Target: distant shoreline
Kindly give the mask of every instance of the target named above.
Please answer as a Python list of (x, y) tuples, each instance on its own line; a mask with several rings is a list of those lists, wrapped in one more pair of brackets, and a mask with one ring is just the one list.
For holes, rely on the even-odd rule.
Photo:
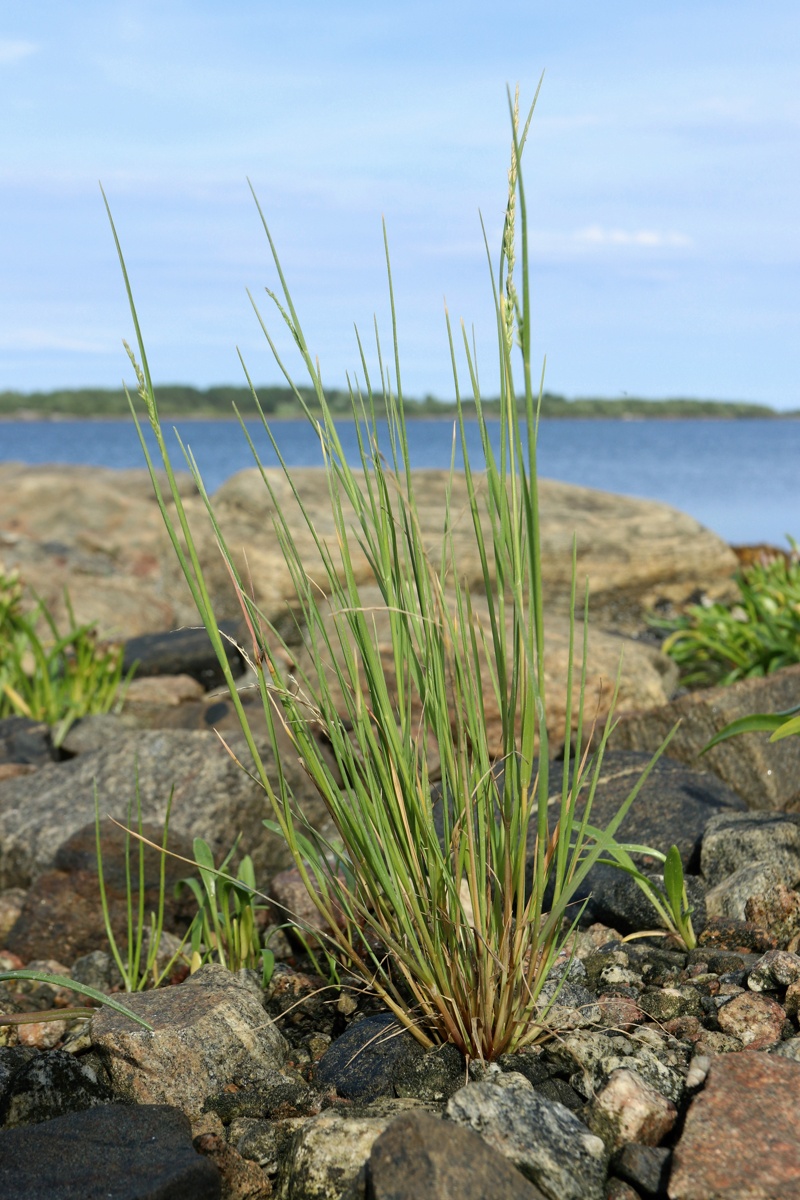
[[(786, 411), (767, 410), (763, 412), (736, 413), (726, 412), (715, 414), (706, 411), (690, 412), (655, 412), (646, 415), (637, 413), (582, 412), (549, 414), (543, 412), (540, 419), (544, 421), (599, 420), (615, 420), (630, 423), (650, 421), (673, 421), (690, 420), (719, 422), (724, 421), (775, 420), (779, 421), (800, 420), (800, 410)], [(111, 413), (76, 413), (68, 412), (34, 413), (25, 411), (0, 413), (0, 423), (33, 424), (39, 423), (54, 424), (69, 422), (103, 422), (126, 423), (131, 420), (130, 415)], [(160, 413), (161, 421), (186, 423), (197, 421), (238, 421), (236, 415), (214, 411), (190, 413), (179, 411), (174, 413)], [(404, 413), (407, 420), (419, 422), (456, 418), (456, 409), (454, 405), (451, 411), (443, 408), (440, 412)], [(269, 423), (281, 423), (305, 419), (302, 412), (291, 413), (265, 414)], [(245, 420), (259, 420), (259, 413), (250, 412), (242, 414)], [(350, 420), (350, 413), (335, 413), (338, 420)], [(475, 416), (468, 412), (464, 415), (467, 421), (474, 420)], [(489, 414), (491, 420), (495, 414)]]
[[(686, 397), (648, 399), (632, 396), (567, 398), (559, 394), (544, 391), (541, 401), (541, 419), (619, 419), (623, 420), (708, 419), (749, 419), (782, 420), (800, 417), (800, 408), (779, 411), (767, 405), (738, 400), (714, 400)], [(27, 421), (104, 420), (130, 420), (129, 401), (124, 389), (69, 388), (47, 391), (0, 390), (0, 420)], [(245, 419), (259, 419), (259, 412), (252, 391), (245, 386), (221, 385), (203, 389), (181, 384), (164, 384), (154, 388), (162, 418), (171, 421), (236, 419), (235, 407)], [(263, 385), (254, 389), (259, 404), (270, 421), (292, 420), (304, 417), (304, 404), (315, 415), (320, 415), (316, 394), (305, 386), (296, 393), (284, 386)], [(406, 398), (404, 410), (408, 420), (456, 417), (456, 402), (427, 395), (422, 398)], [(326, 402), (335, 419), (352, 419), (353, 402), (349, 391), (330, 389), (326, 393)], [(485, 416), (499, 417), (500, 400), (489, 396), (481, 401)], [(475, 402), (465, 398), (462, 409), (467, 419), (475, 413)], [(376, 417), (385, 415), (384, 397), (374, 397)], [(138, 412), (144, 412), (137, 395), (131, 392)]]

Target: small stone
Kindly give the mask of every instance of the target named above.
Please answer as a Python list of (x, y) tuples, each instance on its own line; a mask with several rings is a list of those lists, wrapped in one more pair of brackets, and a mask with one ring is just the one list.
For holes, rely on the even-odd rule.
[(623, 1032), (628, 1032), (644, 1019), (644, 1015), (638, 1004), (627, 996), (601, 995), (598, 999), (597, 1006), (599, 1010), (598, 1024), (602, 1027), (618, 1029)]
[(800, 956), (776, 949), (768, 952), (757, 962), (748, 975), (747, 984), (752, 991), (761, 992), (786, 987), (800, 980)]
[(655, 1146), (629, 1143), (622, 1149), (615, 1162), (615, 1170), (620, 1177), (637, 1189), (637, 1194), (649, 1197), (665, 1196), (670, 1165), (671, 1153), (669, 1149)]
[(526, 1179), (498, 1151), (470, 1129), (421, 1113), (397, 1117), (373, 1144), (366, 1169), (368, 1193), (372, 1200), (418, 1200), (422, 1197), (439, 1200), (484, 1200), (491, 1195), (507, 1200), (549, 1200), (551, 1193), (546, 1193)]
[(705, 927), (698, 937), (698, 945), (703, 948), (710, 947), (736, 953), (745, 953), (754, 952), (762, 954), (777, 947), (777, 941), (765, 930), (751, 923), (724, 917), (714, 917), (709, 919)]
[[(21, 888), (5, 888), (0, 893), (0, 946), (4, 945), (8, 934), (20, 915), (28, 892)], [(1, 969), (9, 969), (5, 967)]]
[(800, 893), (781, 883), (769, 892), (752, 896), (745, 905), (745, 919), (771, 932), (782, 946), (786, 945), (800, 933)]
[(764, 1049), (780, 1041), (785, 1018), (785, 1014), (781, 1005), (771, 998), (761, 994), (744, 993), (737, 996), (719, 1010), (717, 1018), (720, 1026), (723, 1031), (740, 1039), (743, 1045), (753, 1050)]
[(649, 1146), (657, 1146), (672, 1128), (677, 1118), (677, 1108), (632, 1070), (618, 1069), (611, 1073), (608, 1083), (589, 1103), (585, 1118), (590, 1129), (601, 1137), (612, 1154), (630, 1141)]
[(225, 1200), (265, 1200), (272, 1195), (272, 1184), (257, 1164), (242, 1157), (234, 1146), (228, 1144), (220, 1134), (206, 1133), (193, 1138), (193, 1146), (199, 1154), (211, 1160), (218, 1170), (221, 1178)]
[(18, 1037), (20, 1045), (43, 1050), (53, 1049), (65, 1036), (68, 1026), (65, 1020), (56, 1019), (51, 1021), (31, 1022), (20, 1025), (18, 1029)]
[(606, 1150), (601, 1139), (591, 1134), (583, 1123), (561, 1104), (548, 1101), (537, 1091), (527, 1091), (520, 1088), (498, 1088), (489, 1082), (464, 1086), (449, 1100), (446, 1111), (449, 1119), (474, 1130), (549, 1196), (561, 1200), (602, 1200), (606, 1169)]
[(711, 1057), (707, 1055), (696, 1055), (690, 1062), (689, 1069), (686, 1079), (686, 1084), (687, 1090), (692, 1090), (698, 1088), (705, 1082), (711, 1062)]

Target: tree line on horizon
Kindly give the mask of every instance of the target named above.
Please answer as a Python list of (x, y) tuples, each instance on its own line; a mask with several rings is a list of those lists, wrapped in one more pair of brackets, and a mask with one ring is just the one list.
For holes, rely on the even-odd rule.
[[(544, 392), (540, 414), (545, 418), (596, 417), (639, 418), (713, 417), (724, 418), (800, 417), (800, 410), (778, 411), (769, 406), (746, 401), (724, 401), (677, 398), (653, 400), (634, 397), (569, 399), (561, 395)], [(123, 389), (81, 388), (28, 393), (10, 390), (0, 392), (0, 416), (24, 419), (67, 417), (121, 417), (129, 414), (128, 400)], [(225, 385), (204, 388), (174, 384), (155, 387), (161, 415), (168, 417), (231, 417), (234, 405), (244, 417), (257, 416), (257, 409), (251, 390), (245, 386)], [(276, 419), (301, 416), (301, 408), (296, 396), (288, 387), (265, 386), (255, 389), (264, 413)], [(453, 412), (456, 404), (427, 395), (421, 399), (406, 399), (407, 416), (445, 416)], [(332, 412), (350, 416), (352, 408), (349, 392), (334, 389), (325, 393)], [(303, 398), (313, 410), (317, 406), (313, 390), (300, 388)], [(500, 402), (489, 399), (483, 402), (483, 409), (489, 416)], [(474, 402), (466, 401), (463, 406), (468, 414)], [(380, 411), (381, 402), (376, 397), (376, 409)]]

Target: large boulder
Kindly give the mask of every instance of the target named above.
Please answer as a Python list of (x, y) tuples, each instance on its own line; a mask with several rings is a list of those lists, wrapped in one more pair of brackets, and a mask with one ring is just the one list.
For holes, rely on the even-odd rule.
[[(68, 584), (78, 621), (96, 620), (103, 636), (133, 636), (197, 623), (196, 613), (162, 522), (147, 472), (71, 467), (29, 467), (0, 463), (0, 564), (7, 570), (15, 569), (63, 617), (63, 587)], [(713, 596), (725, 593), (738, 563), (728, 545), (690, 517), (662, 504), (546, 480), (539, 481), (545, 601), (565, 611), (569, 601), (572, 536), (577, 536), (579, 582), (589, 576), (593, 614), (615, 623), (637, 621), (642, 610), (661, 598), (680, 603), (699, 588)], [(287, 515), (305, 564), (313, 578), (328, 590), (311, 531), (300, 516), (291, 488), (279, 468), (266, 471), (274, 492), (274, 501), (256, 469), (236, 473), (214, 494), (215, 509), (230, 549), (267, 616), (280, 620), (295, 592), (274, 531), (275, 502)], [(221, 620), (241, 616), (201, 500), (185, 473), (178, 481)], [(456, 475), (452, 488), (455, 558), (460, 573), (478, 594), (484, 587), (463, 475)], [(447, 471), (426, 470), (413, 473), (421, 527), (434, 563), (440, 550)], [(332, 540), (334, 529), (326, 474), (315, 467), (291, 472), (316, 534)], [(355, 572), (366, 582), (370, 577), (366, 560), (356, 551)]]
[(677, 723), (679, 727), (669, 746), (669, 755), (693, 767), (709, 769), (740, 795), (749, 809), (800, 812), (800, 738), (793, 736), (771, 744), (768, 733), (749, 733), (729, 739), (701, 755), (707, 742), (731, 721), (760, 712), (774, 713), (786, 710), (797, 704), (800, 697), (800, 664), (782, 669), (767, 677), (744, 680), (728, 687), (702, 689), (661, 706), (623, 716), (614, 732), (612, 744), (614, 748), (654, 752)]
[[(288, 865), (290, 859), (282, 839), (264, 829), (263, 820), (273, 815), (268, 797), (262, 787), (236, 763), (214, 732), (167, 729), (144, 731), (123, 729), (105, 745), (68, 761), (49, 764), (31, 774), (0, 781), (0, 887), (29, 886), (32, 880), (54, 865), (57, 851), (67, 837), (94, 819), (96, 787), (101, 813), (126, 823), (137, 786), (144, 821), (163, 823), (170, 792), (174, 788), (171, 826), (176, 835), (205, 838), (219, 862), (240, 833), (243, 847), (252, 856), (258, 877), (265, 878)], [(328, 830), (325, 808), (299, 765), (288, 754), (283, 768), (311, 823)], [(229, 741), (241, 763), (250, 763), (243, 735), (229, 734)], [(277, 771), (269, 748), (261, 737), (262, 758), (273, 781), (277, 782)]]

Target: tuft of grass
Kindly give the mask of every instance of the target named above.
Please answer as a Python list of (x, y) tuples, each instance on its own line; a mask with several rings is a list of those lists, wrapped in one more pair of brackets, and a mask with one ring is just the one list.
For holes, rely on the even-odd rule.
[[(497, 328), (501, 433), (499, 453), (492, 450), (475, 361), (466, 333), (446, 325), (457, 403), (453, 448), (461, 441), (468, 500), (466, 514), (455, 511), (447, 487), (438, 548), (423, 541), (408, 447), (391, 267), (384, 228), (392, 324), (392, 362), (385, 361), (377, 331), (374, 381), (357, 331), (360, 374), (348, 381), (360, 448), (356, 466), (346, 460), (317, 363), (310, 351), (267, 224), (259, 208), (281, 288), (268, 294), (291, 334), (314, 394), (313, 408), (283, 362), (257, 305), (253, 307), (272, 351), (323, 450), (334, 537), (323, 537), (286, 467), (297, 520), (306, 526), (324, 569), (323, 587), (310, 579), (289, 515), (277, 502), (273, 480), (250, 445), (276, 510), (273, 531), (294, 581), (294, 606), (312, 665), (291, 673), (281, 632), (245, 585), (189, 449), (183, 446), (248, 628), (249, 652), (277, 765), (277, 775), (268, 773), (229, 667), (193, 533), (177, 489), (122, 250), (111, 220), (136, 332), (138, 390), (169, 481), (171, 504), (167, 507), (133, 402), (131, 406), (171, 542), (220, 661), (251, 755), (251, 773), (260, 781), (273, 809), (272, 827), (281, 832), (324, 925), (328, 952), (363, 979), (425, 1046), (450, 1040), (469, 1058), (492, 1059), (532, 1044), (547, 1030), (547, 1008), (540, 991), (580, 914), (574, 895), (601, 854), (627, 865), (615, 834), (650, 770), (644, 772), (606, 830), (590, 825), (592, 802), (613, 720), (609, 715), (595, 756), (572, 757), (567, 746), (557, 797), (551, 801), (536, 446), (543, 383), (532, 378), (528, 222), (521, 161), (536, 98), (523, 125), (509, 95), (513, 147), (499, 264), (495, 272), (487, 249)], [(282, 770), (278, 731), (282, 726), (324, 801), (337, 834), (329, 841), (309, 825)], [(453, 528), (463, 518), (473, 530), (488, 616), (479, 622), (455, 555)], [(583, 745), (586, 645), (581, 686), (573, 690), (574, 625), (577, 602), (576, 553), (574, 544), (567, 710), (577, 714), (577, 745)], [(366, 556), (390, 624), (387, 650), (373, 611), (363, 600), (355, 554)], [(502, 772), (489, 752), (484, 715), (490, 706), (502, 713)], [(480, 465), (470, 460), (465, 432), (466, 403), (476, 415), (483, 445)], [(434, 743), (440, 763), (442, 803), (435, 804), (427, 750)], [(379, 443), (378, 416), (388, 416), (388, 438)]]
[(727, 685), (741, 679), (767, 675), (780, 668), (800, 662), (800, 555), (796, 541), (788, 537), (792, 552), (790, 556), (780, 556), (769, 562), (757, 562), (742, 569), (736, 577), (739, 595), (733, 602), (691, 606), (682, 616), (671, 619), (650, 617), (651, 624), (669, 633), (661, 648), (679, 665), (682, 683), (688, 687)]
[(30, 614), (23, 610), (23, 587), (15, 572), (6, 576), (0, 571), (0, 717), (19, 715), (45, 722), (51, 726), (54, 746), (60, 746), (75, 721), (89, 714), (109, 712), (121, 702), (123, 654), (121, 646), (100, 646), (93, 624), (77, 626), (68, 593), (65, 597), (69, 626), (66, 632), (60, 632), (54, 618), (42, 600), (34, 595), (35, 607)]

